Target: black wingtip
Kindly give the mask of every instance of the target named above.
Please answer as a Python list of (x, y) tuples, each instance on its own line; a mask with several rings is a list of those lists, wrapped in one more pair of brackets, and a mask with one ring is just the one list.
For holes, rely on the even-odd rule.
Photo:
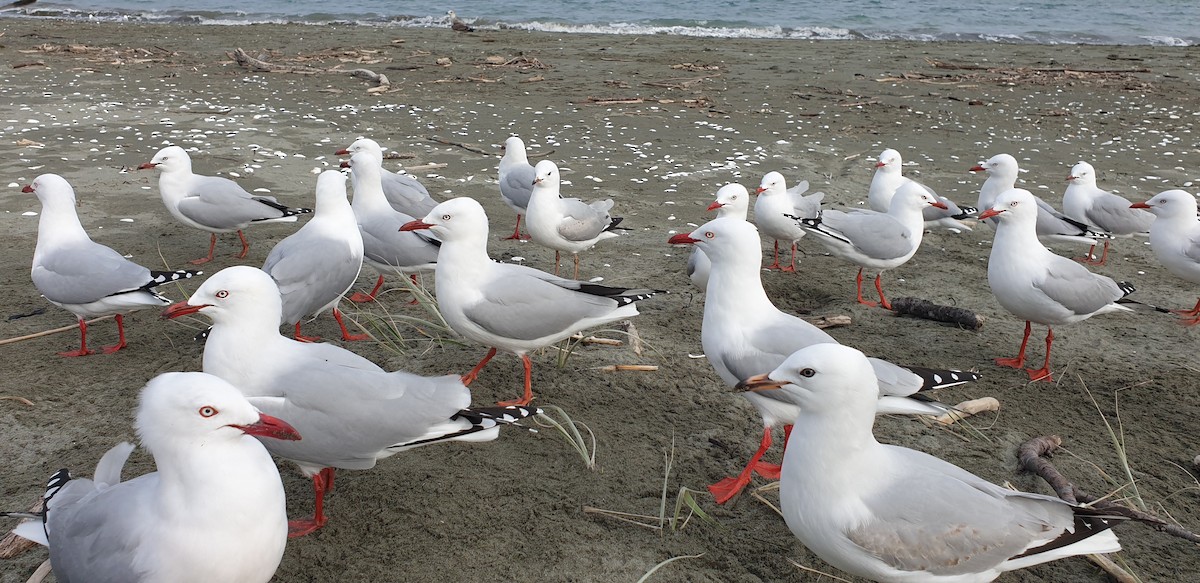
[(1135, 292), (1136, 288), (1132, 284), (1128, 282), (1118, 282), (1117, 284), (1119, 288), (1123, 293), (1122, 297), (1125, 297)]
[(921, 367), (906, 367), (905, 367), (922, 379), (922, 390), (929, 390), (945, 388), (976, 381), (984, 376), (978, 372), (949, 369), (933, 369)]

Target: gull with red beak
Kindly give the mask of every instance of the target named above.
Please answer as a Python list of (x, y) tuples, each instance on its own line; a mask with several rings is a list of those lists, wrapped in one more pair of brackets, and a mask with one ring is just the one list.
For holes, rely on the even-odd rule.
[(968, 231), (972, 229), (961, 221), (977, 210), (972, 208), (961, 208), (947, 198), (937, 195), (935, 191), (927, 186), (902, 175), (903, 159), (895, 149), (887, 149), (880, 154), (875, 165), (876, 171), (869, 186), (868, 203), (871, 209), (877, 212), (888, 212), (892, 198), (902, 187), (912, 184), (920, 187), (944, 205), (927, 207), (922, 212), (926, 228), (932, 229), (937, 228), (950, 230), (956, 232)]
[(1031, 321), (1047, 325), (1045, 360), (1041, 369), (1027, 369), (1031, 381), (1051, 381), (1050, 360), (1051, 346), (1054, 338), (1052, 326), (1079, 322), (1094, 315), (1118, 311), (1132, 311), (1118, 302), (1134, 291), (1133, 285), (1089, 272), (1083, 265), (1052, 253), (1036, 237), (1037, 204), (1032, 194), (1024, 189), (1012, 189), (998, 196), (993, 206), (980, 215), (980, 220), (997, 217), (998, 223), (988, 263), (988, 282), (997, 301), (1007, 310), (1025, 321), (1025, 331), (1018, 355), (1013, 358), (997, 358), (996, 365), (1022, 369), (1025, 362), (1025, 351), (1031, 332)]
[(436, 270), (436, 296), (438, 307), (447, 325), (465, 338), (489, 347), (486, 356), (461, 380), (469, 385), (501, 348), (521, 359), (524, 371), (524, 391), (522, 397), (501, 404), (528, 405), (532, 400), (530, 352), (557, 343), (576, 332), (638, 315), (636, 302), (654, 296), (659, 290), (618, 288), (562, 278), (524, 266), (492, 261), (487, 252), (488, 219), (481, 205), (471, 198), (461, 197), (441, 203), (423, 219), (402, 226), (405, 231), (429, 230), (443, 242)]
[[(1073, 166), (1067, 178), (1068, 185), (1063, 196), (1063, 205), (1064, 213), (1071, 218), (1089, 225), (1094, 225), (1109, 234), (1120, 237), (1130, 237), (1136, 235), (1146, 235), (1154, 219), (1154, 215), (1139, 208), (1131, 207), (1131, 201), (1098, 187), (1095, 170), (1091, 164), (1082, 161)], [(1094, 258), (1094, 243), (1083, 261), (1091, 264), (1102, 265), (1106, 263), (1111, 238), (1105, 240), (1103, 252), (1098, 260)]]
[[(374, 140), (367, 138), (360, 138), (344, 149), (337, 150), (334, 155), (343, 156), (352, 156), (361, 152), (367, 154), (367, 160), (378, 167), (380, 186), (389, 205), (398, 212), (415, 217), (424, 216), (437, 204), (423, 185), (414, 177), (406, 173), (395, 173), (383, 167), (383, 148)], [(340, 167), (345, 168), (351, 167), (343, 160)]]
[(526, 215), (529, 202), (534, 187), (536, 176), (535, 168), (528, 161), (525, 143), (518, 137), (512, 136), (507, 138), (503, 146), (503, 155), (498, 166), (498, 180), (502, 201), (518, 215), (513, 234), (504, 240), (528, 240), (530, 236), (520, 234), (520, 225), (522, 217)]
[[(729, 217), (744, 221), (747, 220), (750, 195), (745, 187), (737, 183), (731, 183), (722, 187), (717, 191), (715, 199), (707, 208), (709, 212), (716, 211), (718, 218)], [(702, 291), (706, 289), (711, 266), (711, 262), (700, 248), (693, 246), (687, 262), (686, 272), (691, 281)]]
[(499, 425), (517, 421), (535, 412), (526, 408), (469, 408), (471, 394), (456, 375), (427, 377), (400, 371), (388, 372), (355, 353), (331, 344), (299, 342), (279, 334), (281, 307), (279, 289), (268, 274), (249, 266), (234, 266), (212, 275), (189, 300), (169, 307), (163, 315), (170, 318), (197, 313), (207, 316), (214, 322), (204, 346), (203, 370), (235, 385), (259, 410), (284, 417), (306, 437), (302, 442), (263, 442), (271, 453), (295, 462), (314, 485), (315, 507), (313, 518), (291, 521), (290, 536), (301, 536), (322, 527), (327, 520), (323, 510), (325, 493), (332, 489), (335, 469), (367, 470), (379, 460), (418, 446), (452, 440), (485, 441), (497, 438)]
[[(784, 272), (795, 272), (797, 243), (806, 233), (792, 217), (813, 218), (820, 216), (824, 193), (818, 192), (804, 196), (809, 187), (808, 181), (804, 181), (789, 189), (783, 176), (778, 172), (768, 172), (762, 179), (756, 191), (757, 197), (754, 207), (756, 224), (763, 234), (774, 239), (774, 261), (766, 269), (777, 269)], [(789, 266), (781, 266), (779, 262), (779, 241), (791, 242), (791, 260)]]
[(619, 236), (615, 231), (622, 220), (622, 217), (612, 217), (609, 212), (615, 203), (610, 199), (588, 203), (576, 198), (564, 198), (560, 192), (560, 178), (559, 169), (553, 161), (543, 160), (535, 168), (535, 176), (526, 214), (526, 225), (533, 242), (555, 250), (556, 258), (554, 274), (558, 275), (561, 251), (571, 253), (574, 259), (574, 279), (579, 277), (579, 252), (592, 248), (599, 241)]
[(192, 260), (191, 264), (203, 264), (212, 260), (218, 233), (237, 233), (243, 246), (236, 258), (244, 258), (249, 251), (249, 244), (242, 230), (251, 224), (274, 222), (296, 222), (297, 215), (311, 213), (311, 208), (291, 208), (281, 204), (273, 197), (251, 195), (235, 182), (227, 178), (194, 174), (190, 157), (182, 147), (170, 146), (159, 151), (149, 163), (141, 164), (138, 169), (158, 169), (160, 194), (167, 209), (177, 220), (188, 226), (210, 232), (210, 248), (206, 257)]
[(122, 314), (149, 307), (161, 307), (171, 303), (154, 289), (158, 286), (199, 275), (201, 271), (178, 270), (170, 271), (152, 271), (127, 259), (117, 251), (92, 241), (80, 223), (76, 210), (75, 192), (67, 180), (57, 174), (42, 174), (21, 191), (36, 194), (42, 206), (31, 274), (35, 287), (49, 301), (75, 314), (81, 334), (80, 350), (60, 353), (67, 358), (94, 354), (87, 344), (87, 318), (115, 315), (119, 341), (114, 345), (102, 348), (105, 354), (116, 352), (126, 346)]
[(880, 389), (862, 352), (834, 344), (818, 344), (796, 351), (771, 372), (746, 379), (737, 388), (796, 404), (797, 414), (784, 456), (779, 488), (780, 510), (789, 528), (805, 547), (834, 567), (875, 582), (981, 583), (991, 581), (1002, 573), (1074, 555), (1115, 552), (1121, 547), (1111, 527), (1124, 519), (1047, 496), (999, 487), (939, 458), (912, 449), (878, 443), (872, 432)]
[[(1193, 284), (1200, 284), (1200, 223), (1197, 219), (1197, 199), (1189, 193), (1181, 190), (1170, 190), (1159, 193), (1147, 201), (1133, 203), (1130, 207), (1146, 209), (1156, 217), (1150, 228), (1150, 243), (1155, 256), (1170, 273)], [(1173, 310), (1184, 317), (1182, 323), (1189, 326), (1200, 324), (1200, 298), (1192, 310)]]
[(159, 581), (186, 582), (229, 581), (264, 583), (271, 579), (282, 558), (288, 534), (284, 492), (276, 466), (262, 444), (298, 440), (302, 437), (286, 422), (256, 410), (231, 384), (205, 373), (165, 373), (151, 380), (142, 391), (135, 426), (143, 446), (152, 453), (157, 470), (122, 483), (120, 473), (134, 445), (121, 443), (102, 456), (93, 479), (74, 479), (65, 468), (52, 476), (47, 486), (41, 520), (22, 523), (14, 532), (49, 547), (51, 567), (59, 581)]
[(825, 211), (817, 218), (793, 217), (802, 228), (814, 235), (814, 239), (826, 247), (831, 254), (860, 266), (856, 279), (857, 301), (868, 306), (878, 305), (862, 297), (863, 269), (876, 270), (875, 286), (880, 299), (879, 306), (891, 310), (891, 305), (884, 295), (881, 284), (881, 272), (903, 265), (915, 254), (922, 240), (924, 227), (923, 208), (947, 208), (944, 204), (914, 181), (902, 186), (891, 200), (888, 212), (883, 213), (867, 210), (845, 212), (833, 210)]
[[(690, 244), (702, 248), (713, 264), (706, 293), (701, 338), (705, 355), (722, 380), (732, 387), (744, 378), (778, 366), (792, 352), (811, 345), (837, 342), (833, 337), (802, 319), (779, 310), (766, 295), (761, 278), (761, 240), (754, 225), (734, 218), (718, 218), (703, 225), (689, 234), (678, 234), (669, 239), (669, 244)], [(938, 370), (915, 367), (904, 367), (874, 357), (868, 361), (882, 382), (877, 411), (884, 413), (938, 415), (947, 409), (918, 391), (952, 386), (978, 379), (978, 374), (954, 370)], [(749, 483), (754, 472), (769, 478), (778, 477), (778, 466), (760, 461), (772, 443), (771, 430), (778, 425), (790, 425), (797, 415), (796, 406), (769, 393), (745, 393), (746, 397), (761, 415), (764, 428), (759, 447), (740, 474), (708, 487), (720, 504), (731, 500)]]

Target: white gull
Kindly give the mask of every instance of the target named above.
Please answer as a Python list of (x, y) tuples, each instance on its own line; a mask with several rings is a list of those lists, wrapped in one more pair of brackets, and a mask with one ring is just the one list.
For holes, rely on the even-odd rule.
[[(1161, 264), (1172, 274), (1194, 284), (1200, 284), (1200, 223), (1197, 219), (1197, 202), (1194, 196), (1183, 190), (1169, 190), (1160, 193), (1145, 202), (1132, 203), (1131, 207), (1145, 209), (1154, 214), (1156, 218), (1150, 227), (1150, 244), (1155, 255)], [(1184, 325), (1200, 325), (1200, 298), (1192, 310), (1174, 310), (1184, 316)]]
[(571, 253), (574, 258), (574, 279), (579, 277), (579, 252), (592, 248), (599, 241), (618, 236), (614, 230), (621, 221), (622, 217), (612, 217), (609, 212), (615, 203), (610, 199), (588, 203), (576, 198), (563, 198), (560, 192), (560, 178), (559, 169), (553, 161), (543, 160), (535, 168), (534, 187), (527, 207), (526, 224), (532, 241), (555, 250), (556, 257), (554, 274), (558, 274), (561, 251)]
[[(820, 215), (824, 193), (818, 192), (804, 196), (810, 185), (806, 180), (789, 189), (782, 174), (773, 171), (765, 174), (756, 190), (757, 198), (754, 206), (755, 222), (762, 233), (774, 239), (774, 262), (766, 268), (788, 272), (795, 272), (797, 241), (806, 234), (793, 217), (814, 218)], [(791, 246), (791, 260), (789, 266), (784, 267), (779, 264), (779, 241), (789, 242)]]
[[(1096, 227), (1115, 236), (1125, 237), (1147, 234), (1155, 216), (1142, 209), (1132, 208), (1129, 200), (1098, 187), (1095, 171), (1091, 164), (1081, 161), (1074, 166), (1067, 178), (1068, 184), (1063, 197), (1063, 210), (1066, 215), (1076, 220)], [(1094, 260), (1094, 244), (1084, 261), (1101, 266), (1106, 262), (1111, 240), (1105, 239), (1102, 256), (1098, 260)]]

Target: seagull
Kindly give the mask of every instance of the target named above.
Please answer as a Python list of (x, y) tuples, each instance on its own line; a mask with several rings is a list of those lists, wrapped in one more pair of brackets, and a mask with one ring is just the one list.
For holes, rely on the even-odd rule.
[(970, 231), (970, 227), (960, 221), (976, 211), (972, 208), (961, 208), (949, 199), (940, 196), (927, 186), (916, 182), (902, 175), (903, 161), (900, 154), (894, 149), (886, 149), (879, 156), (875, 166), (876, 170), (869, 188), (868, 201), (870, 208), (878, 212), (887, 212), (890, 207), (891, 198), (903, 185), (913, 183), (930, 193), (935, 199), (943, 203), (943, 207), (926, 208), (924, 212), (925, 228), (941, 228), (957, 232)]
[[(715, 199), (707, 208), (708, 211), (716, 211), (718, 218), (725, 217), (730, 217), (745, 221), (747, 217), (750, 194), (745, 187), (737, 183), (731, 183), (722, 187), (717, 191)], [(703, 291), (707, 286), (711, 263), (702, 250), (694, 245), (689, 256), (686, 271), (691, 281)]]
[(578, 252), (592, 248), (599, 241), (618, 236), (614, 230), (621, 221), (622, 217), (611, 217), (609, 213), (614, 204), (611, 199), (586, 203), (576, 198), (563, 198), (560, 193), (560, 179), (559, 170), (553, 161), (543, 160), (535, 168), (534, 187), (527, 207), (526, 222), (532, 241), (555, 250), (556, 254), (555, 275), (558, 275), (560, 253), (566, 251), (574, 256), (574, 278), (578, 280), (579, 264)]
[(939, 458), (912, 449), (879, 443), (871, 432), (879, 389), (864, 354), (851, 348), (832, 344), (818, 344), (796, 351), (770, 373), (747, 378), (737, 388), (797, 404), (799, 413), (785, 452), (779, 490), (781, 511), (789, 528), (805, 547), (836, 568), (873, 581), (904, 582), (984, 583), (996, 579), (1001, 573), (1074, 555), (1115, 552), (1121, 547), (1110, 527), (1124, 519), (1048, 496), (1002, 488)]
[[(395, 173), (383, 168), (383, 149), (376, 141), (366, 138), (361, 138), (352, 143), (349, 147), (336, 151), (335, 156), (351, 156), (360, 152), (368, 152), (375, 161), (379, 167), (381, 186), (389, 205), (397, 211), (412, 216), (424, 216), (438, 203), (418, 180), (406, 173)], [(341, 167), (348, 168), (349, 164), (343, 160)]]
[(459, 32), (473, 32), (475, 29), (468, 25), (456, 15), (455, 10), (449, 10), (447, 14), (450, 21), (452, 30)]
[(1031, 321), (1048, 326), (1045, 361), (1042, 369), (1027, 369), (1031, 381), (1052, 381), (1049, 363), (1053, 336), (1052, 326), (1082, 321), (1094, 315), (1117, 311), (1132, 311), (1118, 302), (1134, 291), (1133, 286), (1124, 282), (1118, 283), (1108, 277), (1092, 273), (1077, 263), (1052, 253), (1036, 237), (1037, 204), (1033, 196), (1028, 190), (1012, 189), (998, 196), (993, 206), (980, 215), (980, 220), (995, 217), (999, 220), (988, 264), (988, 282), (995, 297), (1005, 309), (1026, 321), (1024, 337), (1018, 354), (1015, 358), (995, 358), (996, 365), (1017, 368), (1024, 367), (1025, 349), (1031, 333)]
[[(754, 225), (732, 218), (716, 218), (688, 234), (678, 234), (669, 239), (669, 244), (692, 244), (703, 249), (713, 263), (705, 298), (702, 335), (704, 353), (720, 377), (731, 387), (746, 377), (776, 367), (794, 350), (820, 343), (838, 343), (830, 335), (805, 321), (777, 309), (767, 296), (761, 281), (761, 240)], [(917, 391), (948, 387), (978, 379), (978, 374), (952, 370), (937, 370), (914, 367), (902, 367), (880, 359), (870, 359), (871, 366), (884, 382), (878, 406), (879, 413), (918, 414), (942, 414), (947, 408)], [(772, 443), (771, 428), (779, 424), (790, 424), (797, 414), (794, 405), (774, 399), (772, 395), (746, 394), (763, 419), (764, 431), (760, 446), (742, 472), (736, 478), (727, 478), (708, 487), (720, 504), (729, 501), (747, 485), (755, 471), (769, 478), (778, 477), (778, 466), (759, 461)]]
[[(1197, 219), (1197, 202), (1195, 197), (1183, 190), (1168, 190), (1158, 194), (1147, 201), (1133, 203), (1130, 207), (1146, 209), (1156, 217), (1150, 227), (1150, 243), (1156, 257), (1169, 272), (1191, 283), (1200, 284), (1200, 223)], [(1183, 323), (1188, 326), (1200, 324), (1200, 298), (1192, 310), (1173, 310), (1184, 316)]]
[(351, 335), (336, 304), (357, 279), (363, 263), (363, 243), (353, 211), (347, 198), (344, 175), (338, 170), (326, 170), (319, 175), (316, 187), (316, 209), (312, 219), (294, 233), (281, 241), (272, 249), (262, 267), (276, 282), (282, 295), (284, 324), (294, 326), (295, 340), (316, 341), (320, 338), (302, 336), (301, 323), (308, 316), (314, 317), (330, 309), (341, 329), (343, 341), (366, 340), (367, 335)]
[[(806, 180), (788, 190), (784, 177), (780, 173), (775, 171), (765, 174), (756, 192), (758, 196), (754, 206), (756, 223), (764, 234), (775, 239), (774, 250), (774, 262), (766, 269), (777, 269), (784, 272), (795, 272), (797, 241), (805, 235), (805, 231), (797, 225), (796, 220), (790, 217), (814, 218), (820, 215), (824, 193), (817, 192), (804, 197), (809, 185)], [(791, 242), (791, 263), (786, 268), (779, 264), (779, 241)]]
[(527, 235), (523, 236), (520, 232), (520, 224), (522, 217), (526, 215), (529, 201), (533, 191), (536, 174), (534, 167), (529, 164), (524, 143), (518, 136), (508, 137), (503, 146), (504, 153), (499, 163), (498, 178), (502, 200), (518, 215), (514, 233), (504, 240), (517, 240), (530, 239)]
[(244, 246), (236, 258), (244, 258), (248, 252), (249, 244), (242, 230), (252, 223), (277, 222), (295, 222), (299, 214), (311, 213), (312, 209), (288, 207), (277, 202), (273, 197), (253, 196), (235, 182), (227, 178), (194, 174), (190, 157), (182, 147), (170, 146), (159, 151), (150, 162), (139, 165), (138, 170), (158, 168), (160, 195), (169, 212), (179, 221), (188, 226), (211, 232), (209, 253), (206, 257), (192, 260), (190, 264), (203, 264), (212, 260), (218, 233), (236, 232)]
[(330, 344), (297, 342), (279, 334), (281, 306), (279, 292), (273, 280), (260, 270), (245, 265), (227, 268), (209, 278), (188, 301), (174, 304), (163, 313), (168, 319), (199, 312), (214, 322), (204, 347), (203, 370), (235, 385), (252, 404), (268, 414), (284, 415), (305, 437), (302, 442), (263, 441), (270, 453), (295, 462), (314, 485), (315, 507), (313, 518), (290, 521), (289, 532), (292, 537), (309, 534), (325, 524), (324, 496), (333, 486), (335, 468), (361, 470), (373, 468), (378, 460), (418, 446), (450, 440), (487, 441), (497, 438), (499, 424), (512, 423), (538, 411), (521, 407), (469, 409), (470, 392), (456, 375), (425, 377), (401, 371), (388, 372), (355, 353)]
[(25, 522), (15, 529), (16, 534), (49, 547), (51, 567), (58, 581), (148, 582), (182, 582), (235, 581), (243, 583), (265, 583), (271, 579), (281, 560), (288, 535), (284, 491), (274, 462), (255, 435), (269, 442), (302, 439), (285, 421), (258, 412), (232, 385), (205, 373), (163, 373), (150, 381), (141, 392), (135, 426), (142, 443), (153, 456), (157, 470), (122, 483), (120, 473), (134, 446), (126, 442), (111, 448), (98, 463), (94, 479), (73, 479), (66, 468), (52, 475), (45, 494), (42, 521)]
[(42, 205), (36, 245), (32, 264), (31, 277), (36, 288), (48, 301), (75, 314), (81, 334), (80, 350), (60, 353), (63, 357), (77, 357), (95, 353), (87, 345), (87, 319), (115, 314), (119, 343), (101, 349), (103, 353), (110, 354), (126, 346), (122, 314), (147, 307), (161, 307), (171, 303), (153, 289), (159, 286), (203, 273), (190, 270), (152, 271), (127, 259), (117, 251), (92, 241), (82, 226), (77, 215), (75, 192), (67, 180), (57, 174), (42, 174), (21, 190), (26, 193), (34, 193)]
[(886, 309), (892, 308), (881, 287), (881, 272), (905, 264), (915, 253), (922, 242), (924, 223), (922, 213), (925, 208), (947, 208), (945, 204), (916, 182), (909, 182), (900, 187), (890, 201), (890, 207), (886, 213), (864, 210), (844, 212), (834, 210), (824, 211), (816, 218), (792, 217), (804, 231), (814, 234), (814, 238), (836, 256), (860, 266), (856, 279), (857, 301), (868, 306), (878, 305), (862, 297), (863, 269), (877, 270), (875, 286), (880, 298), (879, 305)]
[[(1037, 217), (1037, 234), (1040, 239), (1050, 242), (1070, 242), (1094, 246), (1097, 239), (1111, 239), (1112, 235), (1103, 232), (1096, 228), (1067, 217), (1040, 198), (1034, 196), (1039, 210)], [(1015, 188), (1019, 170), (1018, 163), (1012, 155), (1001, 153), (969, 169), (973, 172), (986, 172), (988, 177), (981, 187), (978, 199), (977, 208), (986, 210), (992, 207), (997, 196), (1002, 193)], [(998, 221), (994, 218), (985, 222), (994, 228)]]
[[(1066, 215), (1078, 221), (1095, 226), (1115, 236), (1127, 237), (1148, 232), (1155, 215), (1138, 208), (1132, 208), (1129, 200), (1097, 187), (1095, 170), (1089, 163), (1081, 161), (1074, 166), (1067, 178), (1068, 184), (1063, 197), (1063, 208)], [(1106, 238), (1102, 255), (1099, 260), (1093, 260), (1094, 243), (1083, 261), (1090, 264), (1101, 265), (1106, 263), (1110, 242)]]
[(462, 380), (469, 385), (500, 348), (522, 359), (524, 370), (524, 392), (521, 398), (500, 404), (528, 405), (532, 401), (530, 352), (553, 344), (579, 331), (638, 315), (636, 302), (658, 294), (659, 290), (618, 288), (562, 278), (524, 266), (494, 262), (487, 254), (488, 220), (482, 206), (472, 198), (460, 197), (443, 202), (424, 218), (404, 225), (401, 229), (408, 231), (428, 229), (444, 243), (436, 269), (436, 298), (443, 317), (450, 328), (468, 339), (490, 347), (486, 355)]
[(385, 273), (407, 274), (415, 284), (417, 273), (433, 270), (438, 258), (440, 243), (436, 238), (422, 234), (400, 232), (400, 227), (415, 218), (390, 206), (381, 187), (381, 167), (375, 153), (368, 151), (357, 151), (343, 165), (350, 168), (354, 191), (352, 206), (364, 246), (364, 262), (378, 273), (376, 284), (369, 294), (354, 293), (349, 299), (355, 302), (365, 302), (374, 301), (383, 284)]

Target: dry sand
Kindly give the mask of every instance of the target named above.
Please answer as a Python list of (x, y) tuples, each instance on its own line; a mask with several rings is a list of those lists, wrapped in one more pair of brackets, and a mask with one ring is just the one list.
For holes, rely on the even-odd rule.
[[(675, 292), (646, 302), (636, 325), (649, 349), (639, 358), (628, 348), (582, 347), (561, 370), (549, 351), (534, 358), (538, 403), (558, 405), (596, 431), (597, 467), (590, 471), (555, 433), (510, 431), (494, 444), (433, 447), (387, 459), (371, 472), (342, 472), (327, 505), (332, 521), (321, 532), (289, 543), (278, 581), (631, 581), (672, 556), (704, 554), (663, 567), (654, 581), (812, 581), (788, 561), (832, 571), (802, 547), (770, 508), (747, 495), (728, 508), (699, 497), (717, 524), (693, 520), (680, 532), (659, 532), (582, 512), (584, 506), (653, 515), (659, 511), (665, 456), (674, 455), (667, 484), (669, 513), (681, 485), (696, 489), (738, 470), (756, 445), (760, 421), (742, 398), (730, 394), (698, 352), (702, 301), (683, 274), (685, 251), (665, 246), (668, 236), (704, 222), (713, 191), (730, 180), (753, 187), (767, 170), (811, 181), (834, 206), (864, 201), (876, 153), (894, 146), (912, 163), (905, 170), (957, 201), (973, 204), (981, 178), (966, 169), (995, 153), (1012, 152), (1026, 168), (1025, 186), (1057, 204), (1069, 166), (1083, 157), (1096, 164), (1102, 184), (1136, 200), (1197, 179), (1197, 48), (724, 40), (493, 32), (459, 35), (446, 31), (323, 26), (182, 27), (0, 20), (3, 174), (2, 316), (45, 312), (0, 323), (0, 337), (9, 338), (72, 323), (71, 315), (41, 300), (27, 277), (36, 234), (36, 200), (18, 189), (43, 171), (64, 174), (76, 187), (83, 222), (94, 238), (148, 265), (178, 265), (203, 253), (208, 236), (174, 223), (161, 205), (153, 173), (127, 172), (169, 142), (192, 148), (197, 172), (239, 173), (249, 188), (267, 188), (289, 204), (311, 203), (316, 170), (337, 163), (332, 152), (364, 134), (409, 157), (389, 166), (447, 165), (415, 172), (437, 197), (472, 196), (492, 213), (492, 255), (549, 270), (553, 255), (537, 246), (495, 240), (511, 231), (513, 215), (499, 200), (495, 178), (499, 144), (512, 133), (563, 166), (567, 195), (614, 198), (631, 231), (583, 256), (583, 274), (611, 284), (660, 287)], [(991, 318), (977, 333), (895, 316), (851, 302), (853, 269), (805, 241), (800, 275), (765, 273), (767, 290), (783, 310), (853, 316), (853, 326), (832, 332), (840, 341), (898, 362), (979, 369), (984, 381), (940, 392), (946, 403), (993, 394), (1004, 408), (965, 427), (938, 429), (904, 417), (878, 420), (879, 439), (928, 451), (995, 481), (1047, 493), (1044, 483), (1015, 471), (1015, 446), (1034, 435), (1059, 433), (1070, 452), (1055, 461), (1087, 491), (1133, 494), (1104, 421), (1121, 430), (1138, 492), (1147, 505), (1193, 529), (1200, 527), (1194, 471), (1197, 377), (1196, 334), (1162, 314), (1109, 315), (1059, 330), (1053, 365), (1061, 382), (1029, 384), (1023, 372), (993, 367), (991, 358), (1015, 353), (1023, 324), (999, 308), (985, 282), (990, 230), (931, 235), (911, 263), (885, 276), (889, 292), (970, 308)], [(107, 447), (130, 437), (136, 391), (156, 373), (200, 368), (195, 323), (162, 322), (149, 310), (128, 319), (130, 348), (115, 355), (62, 360), (54, 352), (76, 347), (75, 332), (1, 346), (0, 393), (33, 401), (0, 400), (0, 509), (25, 508), (39, 495), (45, 478), (64, 465), (86, 476)], [(1146, 580), (1200, 580), (1196, 547), (1136, 525), (1123, 526), (1121, 559)], [(1104, 274), (1137, 283), (1142, 301), (1174, 307), (1194, 304), (1196, 291), (1161, 270), (1142, 241), (1121, 240)], [(350, 347), (387, 367), (431, 373), (464, 372), (485, 349), (415, 340), (402, 355), (365, 342)], [(238, 46), (277, 63), (375, 70), (393, 79), (390, 92), (368, 93), (371, 84), (345, 75), (261, 73), (239, 67), (224, 54)], [(1082, 558), (1006, 574), (1002, 581), (1091, 582), (1106, 577)], [(517, 360), (502, 356), (472, 386), (479, 402), (511, 397), (519, 391)], [(283, 475), (293, 516), (312, 510), (309, 483), (285, 463)], [(258, 265), (292, 226), (252, 228), (249, 264)], [(23, 581), (47, 555), (39, 549), (0, 565), (0, 581)], [(603, 373), (595, 369), (613, 363), (656, 364), (658, 372)], [(368, 311), (406, 313), (405, 294), (394, 293)], [(209, 273), (237, 262), (227, 236)], [(112, 322), (93, 326), (95, 343), (112, 342)], [(150, 470), (149, 457), (136, 453), (127, 476)], [(305, 330), (331, 336), (335, 325), (323, 318)], [(429, 140), (434, 137), (476, 145), (488, 155)], [(1001, 69), (944, 69), (935, 60)], [(610, 105), (585, 104), (590, 98), (644, 101)], [(1143, 70), (1102, 75), (1062, 70)], [(198, 283), (169, 292), (176, 301)], [(1030, 355), (1042, 355), (1039, 328)]]

